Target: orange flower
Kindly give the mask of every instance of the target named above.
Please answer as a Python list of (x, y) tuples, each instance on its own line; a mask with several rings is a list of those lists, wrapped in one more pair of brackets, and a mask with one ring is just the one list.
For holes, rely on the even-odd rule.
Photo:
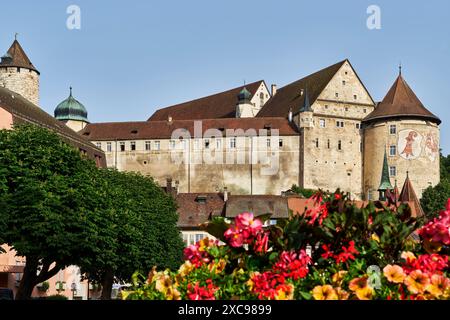
[(443, 275), (433, 274), (431, 278), (430, 285), (429, 283), (426, 287), (426, 291), (427, 291), (433, 295), (434, 297), (438, 297), (443, 295), (450, 286), (450, 280), (444, 276)]
[(415, 255), (412, 252), (408, 251), (404, 251), (403, 253), (402, 251), (401, 257), (402, 259), (406, 260), (410, 259), (408, 260), (414, 260), (416, 259)]
[(323, 286), (316, 286), (312, 291), (313, 296), (315, 300), (338, 300), (338, 296), (336, 292), (331, 285), (325, 285)]
[(349, 294), (348, 292), (339, 287), (337, 289), (336, 287), (336, 292), (338, 296), (339, 300), (348, 300)]
[(416, 270), (412, 272), (405, 278), (404, 282), (407, 286), (409, 291), (414, 294), (423, 293), (426, 287), (429, 285), (430, 281), (429, 277), (420, 270)]
[(295, 287), (291, 284), (287, 284), (289, 285), (284, 286), (278, 290), (276, 295), (275, 296), (275, 300), (293, 300), (294, 288)]
[(371, 300), (373, 296), (374, 290), (371, 288), (367, 286), (367, 287), (359, 289), (356, 290), (355, 293), (358, 299), (361, 300)]
[(341, 284), (343, 279), (348, 272), (343, 270), (336, 273), (332, 276), (332, 282), (335, 284), (339, 285)]
[(389, 282), (398, 283), (403, 283), (404, 280), (406, 276), (403, 270), (400, 266), (396, 265), (387, 265), (383, 270), (385, 276)]
[(349, 282), (349, 289), (353, 291), (356, 291), (360, 289), (364, 289), (368, 287), (368, 281), (367, 283), (368, 277), (369, 276), (364, 276), (359, 278), (355, 278)]

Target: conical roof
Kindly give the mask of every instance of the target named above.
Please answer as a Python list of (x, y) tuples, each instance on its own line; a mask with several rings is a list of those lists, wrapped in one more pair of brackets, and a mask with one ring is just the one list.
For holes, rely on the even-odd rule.
[(16, 39), (13, 43), (7, 52), (2, 58), (0, 64), (0, 68), (1, 66), (14, 67), (18, 67), (25, 68), (39, 72), (33, 65), (20, 44)]
[(252, 94), (251, 95), (250, 90), (249, 92), (245, 86), (244, 87), (239, 93), (238, 96), (238, 101), (241, 102), (246, 102), (250, 101)]
[(69, 97), (60, 103), (56, 108), (54, 112), (55, 118), (59, 120), (65, 120), (63, 121), (70, 120), (83, 121), (88, 122), (87, 111), (85, 107), (78, 101), (72, 96), (72, 88), (70, 88), (70, 93)]
[(401, 74), (399, 75), (390, 89), (382, 101), (377, 106), (374, 111), (369, 114), (364, 120), (366, 122), (390, 118), (407, 117), (422, 118), (440, 124), (441, 120), (427, 109), (425, 107), (412, 90), (403, 78)]
[(313, 112), (310, 102), (307, 87), (304, 91), (304, 96), (303, 105), (300, 107), (299, 112)]
[(415, 211), (417, 216), (423, 216), (424, 214), (423, 210), (420, 204), (420, 202), (415, 192), (411, 182), (409, 178), (409, 174), (407, 174), (402, 190), (399, 197), (399, 201), (403, 203), (405, 202), (412, 203), (415, 207)]
[(389, 170), (386, 151), (385, 149), (383, 164), (381, 178), (380, 187), (379, 185), (378, 191), (384, 191), (393, 189), (393, 188), (390, 181), (389, 174)]

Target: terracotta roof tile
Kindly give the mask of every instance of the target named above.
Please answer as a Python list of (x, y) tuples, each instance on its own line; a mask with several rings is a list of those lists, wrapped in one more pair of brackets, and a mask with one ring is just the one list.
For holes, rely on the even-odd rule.
[(426, 119), (440, 124), (441, 120), (424, 107), (424, 106), (400, 74), (384, 98), (383, 101), (378, 104), (374, 111), (369, 114), (364, 120), (366, 122), (374, 121), (382, 119), (397, 117), (417, 117)]
[(399, 197), (399, 201), (403, 203), (408, 203), (412, 210), (413, 214), (413, 216), (418, 217), (424, 216), (424, 212), (422, 206), (421, 208), (420, 202), (415, 192), (411, 182), (409, 178), (409, 175), (407, 175), (401, 192)]
[[(179, 228), (190, 229), (194, 229), (199, 227), (199, 225), (209, 220), (212, 215), (223, 215), (225, 203), (223, 199), (223, 195), (219, 193), (180, 193), (176, 195), (176, 201), (178, 208), (179, 219), (177, 224)], [(204, 204), (197, 199), (200, 197), (206, 197)]]
[(314, 73), (287, 85), (277, 90), (276, 94), (268, 100), (256, 117), (286, 117), (291, 109), (295, 115), (304, 104), (305, 95), (301, 95), (301, 89), (307, 89), (308, 93), (309, 101), (313, 104), (329, 82), (336, 73), (347, 60), (346, 59)]
[(2, 60), (0, 64), (0, 66), (4, 66), (21, 67), (30, 69), (35, 71), (39, 73), (39, 72), (34, 66), (31, 62), (23, 49), (17, 40), (15, 40), (7, 52), (7, 53), (10, 57), (10, 59), (6, 59), (2, 58)]
[[(245, 87), (241, 86), (236, 88), (194, 100), (167, 107), (157, 110), (147, 121), (156, 121), (167, 120), (170, 115), (173, 120), (211, 119), (220, 118), (228, 118), (235, 117), (236, 105), (238, 101), (237, 95)], [(253, 96), (263, 81), (261, 80), (245, 85), (245, 86), (250, 92)]]
[[(155, 139), (171, 139), (173, 130), (180, 129), (184, 129), (188, 130), (191, 136), (194, 137), (194, 124), (195, 120), (173, 120), (172, 122), (166, 121), (123, 122), (103, 123), (92, 123), (87, 125), (80, 133), (91, 141), (106, 140), (113, 140), (117, 139), (126, 140)], [(298, 132), (294, 125), (284, 118), (230, 118), (228, 119), (207, 119), (201, 120), (203, 133), (208, 129), (244, 129), (242, 130), (252, 129), (259, 130), (269, 126), (273, 129), (278, 129), (280, 135), (297, 135)]]
[(239, 214), (245, 212), (252, 212), (256, 216), (270, 213), (272, 214), (271, 218), (288, 218), (289, 214), (287, 198), (282, 196), (274, 195), (230, 195), (226, 205), (225, 217), (235, 218)]
[(53, 130), (63, 138), (68, 143), (78, 148), (85, 150), (90, 158), (94, 159), (96, 156), (101, 157), (101, 166), (106, 167), (106, 161), (104, 153), (85, 138), (48, 114), (40, 108), (21, 96), (20, 95), (0, 86), (0, 107), (13, 114), (13, 123), (31, 123)]

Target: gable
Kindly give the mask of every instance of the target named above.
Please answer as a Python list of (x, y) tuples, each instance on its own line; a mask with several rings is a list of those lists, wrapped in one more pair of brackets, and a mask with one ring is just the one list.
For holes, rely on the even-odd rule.
[[(326, 100), (369, 105), (373, 105), (375, 104), (372, 98), (352, 66), (348, 60), (346, 60), (332, 78), (319, 95), (317, 100)], [(336, 92), (338, 95), (336, 98)]]

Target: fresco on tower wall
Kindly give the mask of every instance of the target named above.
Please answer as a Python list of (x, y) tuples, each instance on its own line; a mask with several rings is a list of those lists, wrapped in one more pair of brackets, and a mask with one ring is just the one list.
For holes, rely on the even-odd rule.
[(421, 153), (421, 143), (423, 138), (421, 134), (414, 130), (407, 129), (399, 131), (398, 142), (398, 151), (400, 156), (405, 159), (410, 160), (415, 159), (419, 157)]
[(436, 133), (428, 132), (425, 137), (425, 141), (424, 150), (426, 156), (432, 161), (434, 161), (437, 157), (439, 153), (439, 145)]

